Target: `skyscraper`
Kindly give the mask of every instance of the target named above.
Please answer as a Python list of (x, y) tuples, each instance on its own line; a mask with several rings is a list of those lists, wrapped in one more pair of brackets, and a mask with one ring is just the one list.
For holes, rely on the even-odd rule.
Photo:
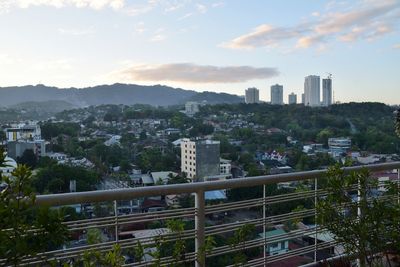
[(328, 76), (328, 78), (322, 80), (322, 87), (323, 101), (322, 101), (324, 106), (328, 106), (332, 105), (333, 101), (332, 100), (332, 81), (331, 76)]
[(320, 76), (310, 75), (306, 77), (305, 76), (304, 89), (305, 100), (304, 104), (307, 106), (313, 106), (311, 107), (319, 106), (321, 105), (320, 100)]
[(247, 104), (258, 103), (259, 103), (259, 90), (256, 88), (248, 88), (245, 92), (245, 101)]
[(297, 104), (297, 95), (293, 93), (291, 93), (290, 95), (289, 93), (288, 100), (288, 104)]
[(279, 105), (283, 105), (283, 86), (281, 85), (276, 84), (276, 85), (271, 86), (271, 104)]

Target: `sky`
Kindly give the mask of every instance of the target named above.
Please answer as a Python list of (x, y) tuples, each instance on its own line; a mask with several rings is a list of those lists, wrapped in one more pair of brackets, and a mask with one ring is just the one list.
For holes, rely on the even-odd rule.
[(325, 1), (271, 0), (210, 0), (206, 1), (186, 0), (0, 0), (0, 87), (40, 84), (65, 88), (94, 86), (99, 84), (128, 83), (148, 85), (161, 84), (199, 91), (214, 91), (243, 95), (246, 88), (253, 87), (260, 89), (260, 99), (270, 101), (270, 86), (277, 83), (284, 86), (284, 102), (291, 92), (301, 94), (304, 90), (304, 76), (317, 74), (323, 78), (332, 73), (335, 101), (375, 101), (400, 105), (400, 0)]

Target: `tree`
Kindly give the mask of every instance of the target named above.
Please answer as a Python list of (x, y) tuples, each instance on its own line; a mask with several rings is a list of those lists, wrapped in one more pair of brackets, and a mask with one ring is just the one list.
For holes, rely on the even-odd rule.
[(95, 228), (90, 228), (92, 229), (88, 229), (87, 234), (87, 241), (89, 245), (101, 243), (102, 241), (102, 234), (100, 230), (101, 229)]
[[(16, 169), (12, 172), (12, 178), (6, 177), (1, 177), (1, 181), (5, 184), (5, 188), (0, 192), (0, 230), (0, 258), (5, 259), (5, 266), (9, 265), (18, 266), (23, 257), (28, 256), (35, 256), (37, 253), (59, 248), (67, 239), (68, 232), (66, 226), (62, 224), (62, 214), (57, 210), (52, 210), (47, 207), (38, 207), (34, 206), (35, 200), (35, 195), (31, 187), (32, 173), (28, 167), (24, 165), (18, 165)], [(4, 159), (3, 150), (0, 148), (0, 166), (4, 166)]]
[[(377, 196), (374, 193), (378, 185), (377, 179), (371, 177), (368, 170), (347, 174), (337, 166), (329, 169), (327, 173), (327, 187), (328, 195), (318, 201), (317, 208), (317, 222), (322, 225), (335, 236), (335, 240), (342, 244), (349, 255), (358, 255), (361, 266), (373, 266), (375, 258), (371, 256), (377, 253), (384, 253), (396, 246), (398, 247), (399, 217), (399, 204)], [(396, 186), (388, 185), (390, 195), (394, 190), (396, 197), (398, 193), (397, 183)], [(358, 197), (358, 201), (353, 200)]]
[(0, 142), (7, 140), (6, 139), (6, 135), (4, 131), (0, 131)]
[(33, 150), (31, 149), (27, 149), (23, 152), (22, 156), (17, 158), (17, 162), (20, 164), (24, 164), (33, 169), (35, 168), (38, 162), (37, 158)]
[(256, 231), (255, 225), (251, 224), (245, 224), (241, 226), (234, 232), (234, 236), (230, 238), (229, 243), (232, 248), (237, 249), (235, 248), (240, 248), (240, 251), (236, 252), (234, 256), (234, 266), (239, 266), (245, 264), (247, 261), (247, 255), (245, 254), (246, 246), (246, 241), (255, 237), (255, 229)]

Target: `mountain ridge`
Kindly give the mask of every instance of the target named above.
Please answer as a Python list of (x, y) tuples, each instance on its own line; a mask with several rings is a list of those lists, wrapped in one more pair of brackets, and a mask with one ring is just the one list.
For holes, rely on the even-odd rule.
[(243, 102), (243, 98), (233, 94), (209, 92), (197, 92), (193, 90), (187, 90), (180, 88), (175, 88), (163, 85), (144, 85), (116, 83), (109, 85), (99, 85), (90, 87), (78, 88), (74, 87), (66, 88), (60, 88), (52, 86), (47, 86), (42, 84), (34, 85), (0, 87), (0, 106), (11, 106), (26, 102), (64, 101), (78, 107), (106, 104), (124, 104), (128, 105), (139, 104), (149, 104), (155, 106), (167, 106), (183, 104), (188, 101), (207, 101), (213, 104), (222, 103), (236, 103)]

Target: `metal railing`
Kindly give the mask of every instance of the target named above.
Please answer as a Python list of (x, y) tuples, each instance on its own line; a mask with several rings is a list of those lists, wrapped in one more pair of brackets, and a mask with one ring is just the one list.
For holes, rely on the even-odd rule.
[[(324, 178), (327, 170), (312, 171), (242, 178), (218, 181), (119, 189), (100, 191), (44, 195), (37, 196), (36, 205), (60, 206), (75, 204), (112, 202), (114, 211), (112, 216), (92, 218), (65, 222), (70, 232), (82, 232), (92, 228), (106, 229), (107, 233), (115, 232), (109, 236), (113, 239), (97, 244), (66, 247), (55, 251), (49, 251), (23, 261), (27, 265), (44, 262), (50, 259), (60, 260), (80, 257), (86, 249), (94, 249), (101, 251), (109, 251), (116, 242), (123, 248), (131, 248), (140, 242), (147, 246), (154, 244), (154, 236), (131, 236), (126, 239), (121, 239), (121, 232), (131, 226), (141, 224), (145, 225), (156, 221), (161, 222), (179, 218), (188, 221), (194, 221), (194, 229), (185, 229), (178, 238), (194, 241), (194, 249), (185, 253), (181, 261), (193, 264), (197, 266), (206, 266), (206, 260), (215, 258), (221, 255), (228, 255), (244, 249), (263, 248), (261, 253), (240, 266), (266, 266), (271, 263), (297, 256), (306, 255), (307, 263), (318, 261), (318, 251), (330, 250), (338, 245), (335, 240), (326, 240), (322, 243), (318, 241), (318, 235), (325, 233), (324, 229), (318, 226), (302, 229), (293, 229), (270, 237), (266, 237), (266, 232), (269, 227), (281, 226), (288, 222), (308, 218), (315, 218), (317, 198), (323, 196), (328, 193), (318, 188), (317, 184), (318, 178)], [(170, 209), (145, 213), (141, 212), (122, 215), (118, 212), (118, 201), (138, 199), (159, 196), (174, 195), (177, 194), (195, 194), (195, 207)], [(229, 236), (245, 224), (253, 224), (263, 236), (247, 240), (243, 246), (232, 246), (225, 244), (215, 247), (203, 255), (207, 236)], [(237, 201), (210, 204), (205, 198), (205, 191), (226, 190), (256, 186), (263, 186), (262, 197)], [(288, 193), (276, 195), (267, 195), (266, 186), (285, 182), (303, 182), (308, 181), (310, 186), (309, 190), (300, 192), (294, 191)], [(285, 203), (294, 203), (308, 199), (315, 206), (304, 210), (286, 212), (282, 214), (269, 214), (274, 205)], [(357, 171), (367, 168), (370, 172), (397, 170), (397, 179), (399, 180), (400, 161), (359, 167), (353, 167), (343, 168), (346, 173)], [(268, 253), (267, 249), (290, 240), (302, 243), (296, 247), (289, 247), (286, 251), (276, 254)], [(251, 211), (255, 214), (261, 214), (256, 218), (243, 218), (236, 221), (225, 221), (226, 214), (242, 215), (241, 210)], [(177, 240), (177, 233), (169, 232), (161, 234), (165, 242), (173, 242)], [(152, 259), (125, 264), (124, 266), (150, 266)], [(167, 265), (175, 260), (170, 256), (166, 256), (161, 259), (162, 264)], [(225, 216), (223, 220), (209, 219), (212, 215), (221, 213)]]

